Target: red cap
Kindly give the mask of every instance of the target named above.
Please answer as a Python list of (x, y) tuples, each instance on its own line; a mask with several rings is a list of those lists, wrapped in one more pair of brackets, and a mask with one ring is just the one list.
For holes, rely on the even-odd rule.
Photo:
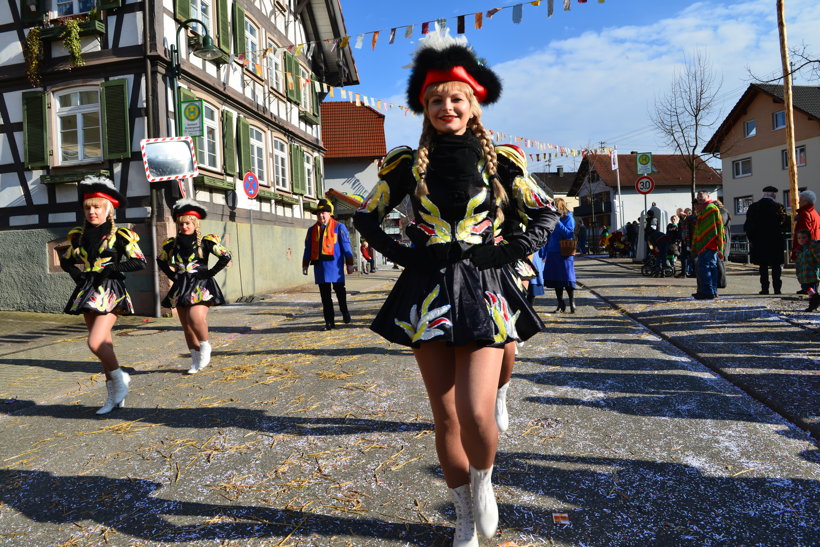
[(473, 90), (477, 100), (481, 104), (487, 97), (487, 91), (485, 87), (478, 83), (478, 81), (470, 75), (464, 67), (459, 65), (446, 70), (431, 69), (427, 72), (419, 97), (421, 103), (424, 104), (424, 92), (429, 85), (436, 83), (452, 81), (459, 81), (468, 84)]
[(202, 219), (202, 215), (198, 212), (194, 210), (190, 210), (188, 211), (184, 211), (178, 214), (177, 217), (179, 217), (187, 215), (193, 216), (199, 219)]
[(113, 204), (114, 208), (120, 207), (120, 203), (118, 200), (111, 196), (102, 192), (94, 192), (90, 193), (83, 194), (83, 200), (91, 198), (102, 198), (107, 200)]

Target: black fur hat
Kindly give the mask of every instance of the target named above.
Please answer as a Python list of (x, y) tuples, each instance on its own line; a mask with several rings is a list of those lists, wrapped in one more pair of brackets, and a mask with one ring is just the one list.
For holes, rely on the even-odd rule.
[(106, 177), (90, 175), (82, 179), (78, 185), (78, 189), (80, 198), (80, 202), (92, 197), (101, 197), (111, 202), (114, 208), (120, 207), (125, 204), (125, 198), (115, 187), (113, 181)]
[(192, 199), (184, 198), (176, 201), (172, 207), (172, 215), (175, 221), (179, 217), (185, 215), (192, 215), (200, 219), (205, 219), (207, 215), (206, 210), (199, 203)]
[(423, 99), (424, 91), (430, 84), (447, 81), (461, 81), (468, 84), (473, 90), (479, 103), (491, 104), (497, 101), (501, 95), (502, 85), (498, 76), (480, 60), (466, 43), (466, 39), (451, 38), (448, 32), (437, 31), (428, 34), (421, 42), (414, 59), (407, 90), (408, 105), (413, 112), (421, 114), (424, 110)]
[(332, 204), (329, 200), (322, 198), (324, 199), (319, 199), (317, 205), (316, 210), (316, 214), (324, 211), (331, 213), (331, 215), (335, 212)]

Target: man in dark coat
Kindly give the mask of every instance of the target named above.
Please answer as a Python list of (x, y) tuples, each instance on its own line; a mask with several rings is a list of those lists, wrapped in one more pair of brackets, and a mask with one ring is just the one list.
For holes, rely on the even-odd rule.
[(777, 200), (778, 189), (772, 186), (768, 186), (763, 189), (763, 197), (748, 207), (744, 227), (750, 246), (751, 261), (759, 266), (761, 290), (759, 294), (769, 294), (769, 278), (768, 271), (771, 267), (771, 277), (774, 294), (781, 294), (781, 271), (784, 260), (784, 252), (786, 247), (785, 234), (789, 228), (789, 219), (783, 206)]

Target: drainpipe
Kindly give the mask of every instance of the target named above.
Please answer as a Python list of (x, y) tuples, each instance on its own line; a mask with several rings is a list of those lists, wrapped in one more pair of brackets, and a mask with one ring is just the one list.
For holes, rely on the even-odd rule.
[[(153, 102), (154, 92), (151, 65), (149, 54), (149, 25), (152, 21), (150, 14), (153, 7), (153, 0), (145, 0), (143, 14), (144, 19), (143, 30), (143, 38), (145, 66), (146, 111), (146, 138), (154, 138), (154, 113)], [(159, 201), (156, 188), (149, 182), (151, 209), (149, 220), (149, 229), (151, 240), (151, 245), (155, 259), (158, 255), (157, 228), (157, 210)], [(153, 272), (152, 279), (154, 303), (154, 317), (161, 318), (160, 293), (160, 284), (159, 271), (156, 261), (152, 265)]]

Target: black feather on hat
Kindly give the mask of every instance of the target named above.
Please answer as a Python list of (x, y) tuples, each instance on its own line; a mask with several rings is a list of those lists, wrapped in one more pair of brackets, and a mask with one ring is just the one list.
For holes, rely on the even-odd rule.
[(422, 41), (415, 55), (407, 90), (408, 105), (413, 112), (421, 114), (424, 110), (423, 93), (428, 86), (434, 83), (449, 81), (460, 81), (466, 83), (472, 88), (479, 103), (492, 104), (500, 98), (502, 87), (501, 81), (495, 73), (485, 65), (466, 44), (466, 39), (452, 38), (446, 28), (444, 33), (440, 30), (429, 33)]
[(176, 201), (172, 207), (172, 215), (175, 221), (179, 216), (190, 215), (200, 219), (205, 219), (207, 215), (206, 210), (199, 203), (192, 199), (184, 198)]
[(113, 207), (116, 208), (125, 203), (125, 198), (116, 188), (112, 180), (106, 177), (90, 175), (81, 180), (78, 187), (81, 202), (90, 198), (99, 197), (107, 200), (112, 203)]
[(324, 211), (328, 212), (332, 215), (334, 211), (332, 203), (326, 199), (320, 199), (317, 204), (316, 213), (324, 212)]

